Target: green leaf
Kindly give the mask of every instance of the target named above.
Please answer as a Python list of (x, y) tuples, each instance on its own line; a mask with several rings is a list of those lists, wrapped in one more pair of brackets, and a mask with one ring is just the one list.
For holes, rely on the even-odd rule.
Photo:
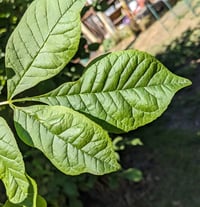
[(26, 199), (22, 202), (20, 203), (14, 204), (8, 200), (3, 207), (47, 207), (47, 204), (44, 198), (39, 195), (38, 194), (37, 185), (35, 181), (29, 176), (27, 174), (28, 181), (29, 179), (29, 184), (28, 195)]
[(123, 142), (124, 139), (122, 138), (124, 137), (118, 136), (117, 137), (113, 139), (113, 143), (114, 149), (115, 151), (124, 150), (125, 148), (125, 144)]
[(133, 138), (133, 139), (129, 141), (126, 143), (127, 145), (138, 146), (139, 145), (140, 146), (144, 145), (143, 144), (140, 138)]
[(45, 199), (39, 195), (38, 194), (37, 184), (36, 184), (35, 180), (31, 178), (31, 177), (27, 175), (27, 176), (29, 180), (29, 184), (28, 195), (25, 201), (23, 201), (20, 205), (23, 207), (46, 207), (47, 205)]
[(40, 207), (38, 206), (37, 205), (37, 198), (38, 194), (37, 185), (35, 181), (31, 177), (27, 175), (28, 181), (29, 179), (29, 184), (28, 195), (26, 199), (22, 202), (19, 204), (22, 205), (24, 207)]
[(86, 172), (97, 174), (103, 174), (115, 171), (119, 168), (114, 152), (111, 140), (106, 132), (98, 125), (93, 122), (83, 115), (66, 107), (60, 106), (53, 106), (38, 105), (24, 108), (16, 108), (14, 111), (14, 117), (15, 125), (18, 135), (24, 142), (41, 150), (54, 165), (65, 174), (75, 175)]
[(3, 206), (4, 207), (22, 207), (20, 205), (11, 203), (12, 202), (7, 201), (6, 202)]
[(29, 98), (32, 100), (39, 101), (51, 105), (61, 105), (66, 106), (83, 113), (93, 120), (102, 124), (107, 130), (116, 132), (121, 131), (128, 131), (133, 130), (154, 120), (162, 114), (166, 109), (175, 93), (182, 88), (191, 84), (191, 81), (173, 74), (157, 60), (149, 54), (133, 50), (126, 50), (128, 51), (117, 52), (107, 55), (97, 61), (94, 60), (92, 65), (88, 68), (82, 77), (79, 81), (64, 84), (53, 91), (39, 97)]
[(122, 177), (131, 181), (138, 182), (140, 182), (143, 178), (142, 172), (139, 170), (134, 168), (130, 168), (128, 169), (123, 171), (121, 174)]
[(38, 195), (37, 198), (37, 202), (36, 200), (37, 205), (35, 206), (40, 207), (47, 207), (47, 205), (46, 201), (42, 196)]
[(29, 184), (25, 174), (25, 169), (23, 159), (16, 142), (14, 137), (9, 127), (4, 119), (0, 117), (0, 179), (2, 179), (6, 189), (7, 195), (9, 199), (12, 203), (18, 203), (23, 201), (27, 197)]
[(80, 11), (86, 0), (35, 0), (29, 7), (19, 24), (9, 39), (6, 50), (6, 63), (8, 79), (8, 99), (10, 99), (21, 92), (34, 86), (41, 81), (45, 80), (52, 77), (61, 71), (68, 62), (69, 62), (76, 52), (78, 47), (81, 32), (80, 23)]

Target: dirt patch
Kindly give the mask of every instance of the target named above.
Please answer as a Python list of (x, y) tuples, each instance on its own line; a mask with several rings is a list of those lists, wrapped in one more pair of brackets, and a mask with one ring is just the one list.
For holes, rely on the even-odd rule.
[[(192, 12), (186, 5), (183, 1), (179, 1), (173, 8), (173, 13), (170, 11), (165, 14), (159, 21), (157, 21), (152, 25), (145, 31), (140, 34), (132, 46), (133, 48), (148, 52), (154, 55), (157, 53), (165, 50), (165, 46), (170, 44), (173, 40), (177, 38), (184, 32), (189, 29), (192, 29), (200, 25), (200, 20), (199, 15), (195, 16)], [(193, 0), (192, 3), (193, 6), (196, 7), (196, 13), (200, 15), (200, 4), (198, 8), (199, 1), (197, 0)]]

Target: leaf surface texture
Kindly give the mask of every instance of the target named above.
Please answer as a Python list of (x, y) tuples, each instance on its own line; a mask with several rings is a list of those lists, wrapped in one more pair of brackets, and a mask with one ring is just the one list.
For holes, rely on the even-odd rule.
[(47, 204), (43, 197), (42, 197), (39, 195), (38, 194), (37, 185), (35, 181), (29, 176), (27, 174), (27, 179), (29, 180), (29, 184), (28, 195), (24, 201), (16, 204), (11, 203), (9, 200), (5, 203), (3, 207), (47, 207)]
[(21, 153), (18, 148), (17, 144), (13, 135), (9, 127), (4, 119), (0, 117), (0, 178), (3, 182), (5, 186), (6, 190), (9, 200), (13, 203), (17, 203), (21, 202), (27, 197), (28, 193), (29, 183), (26, 177), (24, 164)]
[(115, 155), (111, 141), (107, 133), (99, 126), (83, 115), (65, 107), (61, 106), (51, 106), (38, 105), (24, 108), (16, 108), (14, 117), (16, 130), (19, 136), (25, 143), (40, 149), (55, 166), (65, 174), (75, 175), (86, 172), (97, 174), (103, 174), (115, 171), (119, 168)]
[(131, 50), (125, 51), (112, 53), (93, 61), (87, 69), (83, 76), (78, 81), (64, 84), (51, 92), (36, 98), (31, 98), (31, 100), (39, 101), (51, 105), (61, 105), (66, 106), (83, 113), (98, 122), (105, 126), (106, 129), (112, 131), (128, 131), (133, 130), (154, 120), (162, 114), (166, 109), (175, 93), (182, 88), (192, 83), (188, 80), (172, 73), (156, 59), (147, 53)]
[(8, 98), (10, 99), (21, 92), (34, 86), (41, 81), (48, 79), (59, 73), (74, 55), (77, 50), (79, 42), (81, 29), (80, 28), (80, 11), (84, 4), (85, 0), (35, 0), (29, 7), (15, 30), (12, 34), (8, 42), (6, 50), (6, 63), (8, 79)]

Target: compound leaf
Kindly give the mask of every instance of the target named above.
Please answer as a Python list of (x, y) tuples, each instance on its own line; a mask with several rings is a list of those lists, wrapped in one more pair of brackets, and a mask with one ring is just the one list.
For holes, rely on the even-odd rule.
[(133, 50), (126, 50), (128, 51), (115, 52), (93, 61), (84, 74), (78, 81), (64, 84), (53, 91), (39, 97), (29, 98), (32, 100), (39, 101), (51, 105), (61, 105), (66, 106), (85, 114), (90, 118), (97, 122), (100, 122), (107, 130), (116, 132), (133, 130), (154, 120), (162, 114), (166, 109), (175, 93), (182, 88), (191, 84), (189, 80), (178, 76), (172, 73), (157, 60), (149, 54)]
[(27, 144), (37, 148), (42, 151), (55, 166), (65, 174), (75, 175), (86, 172), (97, 174), (103, 174), (115, 171), (119, 168), (115, 155), (111, 141), (107, 133), (98, 125), (83, 115), (66, 107), (60, 106), (53, 106), (37, 105), (24, 108), (16, 108), (14, 114), (15, 127), (20, 138)]
[(77, 50), (79, 42), (81, 29), (80, 28), (80, 11), (84, 4), (85, 0), (35, 0), (29, 7), (15, 30), (9, 39), (6, 50), (6, 62), (8, 81), (8, 99), (10, 99), (21, 92), (34, 86), (41, 81), (52, 77), (61, 71), (74, 55)]
[(26, 198), (28, 194), (29, 183), (26, 177), (25, 173), (25, 169), (23, 160), (14, 137), (9, 127), (4, 119), (0, 117), (0, 179), (2, 179), (3, 183), (4, 183), (9, 200), (13, 203), (17, 203), (21, 202), (26, 199)]

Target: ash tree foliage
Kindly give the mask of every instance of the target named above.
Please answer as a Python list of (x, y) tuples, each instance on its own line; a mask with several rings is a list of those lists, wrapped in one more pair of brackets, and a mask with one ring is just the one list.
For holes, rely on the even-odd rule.
[[(9, 39), (6, 48), (5, 60), (7, 79), (7, 99), (0, 103), (0, 107), (8, 104), (14, 113), (14, 125), (19, 138), (26, 144), (40, 150), (51, 162), (57, 169), (68, 175), (77, 175), (85, 172), (100, 175), (119, 170), (120, 166), (114, 151), (113, 144), (108, 132), (118, 133), (131, 131), (154, 120), (162, 114), (166, 109), (175, 93), (182, 88), (192, 83), (188, 80), (172, 73), (156, 59), (147, 53), (133, 50), (121, 51), (104, 55), (91, 62), (87, 67), (85, 72), (80, 79), (74, 82), (68, 82), (45, 94), (32, 97), (24, 97), (18, 96), (23, 92), (35, 86), (42, 81), (49, 79), (58, 74), (74, 56), (78, 48), (81, 30), (80, 12), (86, 0), (35, 0), (29, 7)], [(42, 207), (47, 205), (44, 199), (38, 195), (37, 186), (35, 182), (26, 172), (22, 156), (13, 133), (4, 119), (0, 117), (0, 178), (4, 183), (8, 199), (3, 207)]]

